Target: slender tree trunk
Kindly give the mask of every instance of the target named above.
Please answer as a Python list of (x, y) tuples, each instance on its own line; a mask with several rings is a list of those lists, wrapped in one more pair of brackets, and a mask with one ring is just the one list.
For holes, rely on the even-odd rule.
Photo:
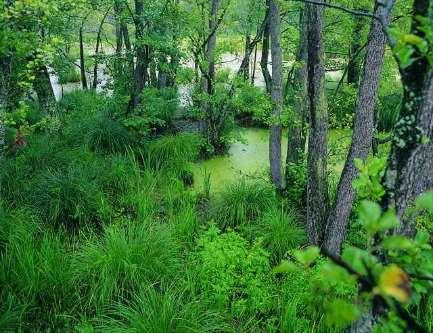
[(80, 27), (79, 32), (79, 38), (80, 58), (80, 72), (82, 87), (82, 89), (86, 90), (88, 89), (85, 68), (84, 46), (83, 37), (83, 30), (84, 20)]
[(101, 37), (103, 26), (104, 23), (109, 12), (111, 8), (111, 6), (105, 13), (100, 23), (97, 35), (95, 51), (95, 60), (93, 72), (93, 81), (92, 88), (96, 90), (98, 82), (98, 68), (99, 58), (98, 60), (101, 41)]
[[(353, 84), (357, 86), (359, 83), (361, 72), (362, 66), (361, 57), (353, 55), (357, 55), (362, 46), (362, 32), (365, 22), (364, 17), (360, 16), (356, 16), (354, 19), (354, 25), (351, 43), (349, 49), (349, 59), (347, 73), (347, 84)], [(365, 10), (364, 8), (360, 8), (359, 11)]]
[[(358, 172), (354, 163), (355, 159), (366, 160), (371, 145), (374, 133), (374, 113), (384, 58), (385, 49), (387, 44), (387, 39), (383, 31), (381, 23), (376, 20), (372, 20), (372, 23), (367, 46), (362, 79), (359, 89), (355, 113), (354, 126), (351, 145), (338, 187), (336, 199), (334, 207), (328, 219), (325, 240), (323, 246), (328, 252), (334, 255), (340, 254), (342, 244), (345, 238), (350, 214), (355, 196), (355, 192), (352, 186), (353, 181), (358, 177)], [(389, 19), (390, 13), (382, 6), (376, 5), (375, 15), (380, 16), (384, 15)]]
[(264, 30), (263, 34), (263, 38), (262, 51), (261, 60), (260, 64), (266, 87), (266, 91), (269, 95), (271, 93), (271, 89), (272, 81), (271, 76), (269, 72), (268, 66), (270, 37), (270, 17), (269, 13), (270, 9), (270, 4), (271, 0), (266, 0), (267, 10), (267, 15), (266, 13), (267, 21)]
[(282, 55), (282, 49), (280, 44), (281, 34), (281, 24), (280, 11), (276, 0), (270, 0), (270, 29), (272, 56), (272, 75), (271, 98), (273, 103), (272, 122), (270, 129), (269, 152), (271, 175), (272, 180), (277, 189), (284, 189), (284, 180), (282, 168), (281, 148), (282, 132), (281, 115), (283, 106), (282, 75), (282, 64), (283, 60)]
[(161, 55), (159, 56), (158, 67), (158, 79), (157, 77), (158, 84), (157, 82), (158, 89), (162, 89), (167, 87), (168, 79), (167, 70), (168, 62), (167, 64), (167, 59), (165, 55)]
[(256, 43), (254, 50), (254, 60), (252, 69), (251, 78), (251, 84), (254, 85), (255, 83), (256, 68), (257, 60), (257, 45)]
[(248, 33), (245, 37), (244, 57), (244, 58), (246, 61), (244, 71), (243, 73), (245, 80), (249, 80), (250, 64), (250, 57), (252, 52), (251, 49), (251, 38), (249, 34)]
[[(206, 74), (202, 76), (202, 81), (201, 86), (202, 92), (212, 97), (214, 93), (215, 69), (215, 52), (217, 37), (216, 29), (217, 27), (217, 14), (222, 0), (212, 0), (210, 9), (209, 28), (211, 34), (208, 39), (205, 52), (205, 58), (207, 62), (207, 67)], [(205, 114), (205, 133), (210, 143), (217, 149), (223, 148), (220, 140), (219, 133), (216, 122), (217, 120), (214, 118), (212, 105), (206, 102), (201, 104)]]
[(308, 89), (310, 116), (310, 125), (308, 147), (308, 163), (307, 200), (307, 231), (310, 244), (319, 245), (322, 240), (326, 223), (328, 210), (328, 200), (327, 158), (328, 122), (327, 104), (325, 92), (325, 77), (324, 54), (323, 31), (323, 6), (307, 4), (308, 30), (308, 74), (309, 80)]
[[(135, 70), (134, 77), (134, 87), (132, 95), (131, 100), (128, 107), (128, 112), (135, 108), (139, 103), (140, 99), (140, 95), (144, 87), (147, 80), (148, 62), (148, 54), (147, 49), (145, 45), (143, 45), (144, 33), (144, 20), (143, 16), (144, 6), (144, 0), (135, 0), (135, 25), (136, 43), (135, 47), (136, 51), (136, 57), (137, 57)], [(126, 38), (125, 41), (126, 44)]]
[(297, 65), (294, 71), (293, 85), (294, 109), (293, 118), (288, 127), (288, 139), (287, 156), (286, 163), (288, 167), (292, 164), (299, 165), (303, 159), (306, 139), (305, 124), (308, 112), (308, 71), (307, 67), (308, 57), (308, 42), (307, 21), (305, 11), (303, 8), (300, 13), (300, 36), (299, 47), (296, 61)]
[(122, 5), (120, 0), (115, 0), (114, 8), (115, 22), (116, 47), (116, 54), (118, 59), (120, 59), (121, 54), (123, 46), (123, 42), (122, 21), (122, 17), (121, 19), (122, 11)]

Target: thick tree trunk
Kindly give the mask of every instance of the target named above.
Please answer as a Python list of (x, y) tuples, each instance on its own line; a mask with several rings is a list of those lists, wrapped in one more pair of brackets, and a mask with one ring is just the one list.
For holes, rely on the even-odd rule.
[(39, 105), (45, 110), (49, 108), (49, 106), (55, 104), (55, 97), (52, 86), (50, 80), (48, 70), (46, 66), (42, 66), (36, 74), (36, 78), (34, 84), (34, 89), (38, 97)]
[(252, 69), (251, 76), (251, 84), (254, 85), (255, 83), (256, 68), (257, 60), (257, 43), (254, 48), (254, 57)]
[[(352, 137), (352, 141), (348, 156), (340, 180), (334, 207), (328, 219), (325, 240), (323, 246), (330, 253), (334, 255), (340, 254), (342, 244), (346, 235), (346, 231), (350, 214), (355, 196), (355, 192), (352, 186), (353, 181), (358, 177), (358, 172), (354, 163), (355, 159), (365, 160), (371, 147), (374, 131), (374, 113), (384, 58), (385, 49), (387, 44), (387, 39), (383, 31), (381, 23), (373, 19), (367, 45), (363, 74), (359, 89), (355, 113), (354, 127)], [(380, 16), (385, 15), (389, 21), (390, 12), (383, 13), (386, 9), (382, 6), (376, 6), (375, 15)]]
[(265, 83), (267, 93), (270, 94), (271, 92), (272, 81), (271, 76), (269, 72), (268, 65), (269, 55), (270, 33), (270, 4), (271, 0), (266, 0), (267, 10), (266, 18), (267, 18), (266, 24), (264, 28), (263, 37), (262, 50), (261, 59), (260, 63), (263, 76)]
[(288, 142), (286, 163), (288, 167), (292, 164), (299, 165), (303, 159), (306, 139), (305, 126), (305, 122), (307, 118), (308, 110), (308, 71), (307, 67), (308, 55), (308, 47), (307, 24), (306, 14), (304, 9), (301, 9), (299, 20), (300, 24), (300, 38), (298, 51), (296, 60), (297, 64), (295, 71), (294, 69), (293, 86), (294, 110), (293, 119), (288, 126)]
[(310, 244), (319, 245), (322, 240), (328, 213), (328, 200), (327, 159), (328, 123), (327, 103), (325, 92), (325, 77), (324, 54), (323, 31), (323, 6), (307, 4), (308, 30), (308, 74), (309, 80), (308, 89), (310, 116), (310, 125), (308, 147), (308, 163), (307, 200), (307, 232)]
[[(360, 16), (356, 16), (354, 19), (354, 24), (352, 38), (351, 43), (349, 49), (349, 59), (347, 71), (347, 84), (353, 84), (357, 86), (359, 83), (361, 73), (362, 65), (361, 57), (354, 55), (357, 55), (362, 47), (362, 32), (365, 22), (364, 17)], [(359, 11), (363, 11), (365, 9), (360, 7)]]
[[(432, 187), (431, 158), (431, 128), (432, 71), (425, 57), (416, 52), (412, 57), (416, 60), (408, 67), (401, 70), (404, 92), (403, 100), (400, 112), (400, 119), (397, 124), (394, 133), (394, 140), (384, 181), (387, 192), (382, 203), (383, 207), (394, 207), (401, 221), (401, 225), (397, 232), (410, 236), (413, 231), (412, 225), (405, 215), (406, 209), (413, 199), (423, 191)], [(431, 8), (431, 0), (415, 0), (413, 6), (413, 17), (420, 16), (428, 16)], [(424, 32), (418, 27), (419, 23), (416, 19), (412, 20), (411, 33), (424, 39)], [(423, 144), (423, 138), (430, 139), (427, 144)]]
[(88, 89), (87, 82), (85, 64), (84, 50), (83, 33), (83, 28), (84, 22), (83, 22), (80, 27), (79, 32), (79, 38), (80, 58), (80, 74), (82, 86), (82, 89), (86, 90)]
[(282, 49), (280, 44), (281, 34), (281, 24), (280, 11), (278, 5), (277, 0), (270, 0), (270, 28), (272, 56), (272, 75), (271, 98), (273, 103), (272, 122), (270, 129), (269, 150), (270, 167), (272, 180), (277, 189), (284, 189), (284, 179), (282, 167), (281, 147), (282, 133), (281, 116), (283, 107), (283, 93), (282, 89), (283, 73), (282, 64), (283, 66)]

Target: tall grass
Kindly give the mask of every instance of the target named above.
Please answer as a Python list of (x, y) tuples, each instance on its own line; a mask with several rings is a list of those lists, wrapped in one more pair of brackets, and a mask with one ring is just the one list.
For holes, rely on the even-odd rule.
[(225, 327), (220, 318), (216, 313), (208, 309), (206, 303), (194, 300), (190, 300), (187, 295), (175, 288), (171, 288), (159, 292), (153, 287), (142, 287), (129, 303), (117, 303), (112, 310), (111, 317), (103, 319), (99, 330), (106, 332), (156, 332), (160, 333), (183, 332), (219, 332), (223, 331)]
[(87, 305), (99, 307), (124, 298), (130, 298), (143, 285), (150, 285), (170, 280), (174, 275), (179, 267), (178, 247), (169, 230), (166, 226), (152, 225), (144, 222), (134, 223), (130, 222), (126, 226), (116, 225), (107, 227), (103, 238), (93, 237), (87, 240), (81, 248), (73, 263), (73, 269), (77, 284), (81, 286), (83, 297)]
[(267, 182), (259, 180), (248, 180), (244, 178), (237, 182), (232, 184), (222, 191), (213, 204), (211, 215), (221, 228), (225, 229), (229, 227), (236, 228), (253, 223), (257, 219), (265, 212), (277, 205), (276, 195), (273, 187)]

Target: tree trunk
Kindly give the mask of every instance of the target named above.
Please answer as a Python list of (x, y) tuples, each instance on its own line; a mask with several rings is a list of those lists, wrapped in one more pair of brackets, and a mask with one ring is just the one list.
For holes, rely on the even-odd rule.
[(282, 133), (281, 115), (283, 106), (282, 75), (282, 51), (280, 43), (281, 35), (281, 24), (280, 11), (276, 0), (270, 0), (270, 33), (271, 39), (272, 73), (271, 99), (273, 104), (272, 123), (270, 128), (269, 151), (271, 178), (277, 189), (284, 189), (284, 179), (282, 169), (281, 147)]
[(135, 46), (136, 52), (136, 64), (134, 76), (134, 87), (132, 95), (130, 102), (128, 106), (128, 112), (135, 108), (139, 103), (140, 99), (140, 95), (144, 87), (147, 80), (148, 70), (148, 54), (147, 49), (145, 45), (143, 45), (144, 33), (144, 20), (143, 16), (144, 6), (144, 0), (135, 0), (135, 26), (136, 42)]
[[(403, 100), (400, 112), (400, 119), (397, 124), (394, 133), (394, 140), (384, 181), (387, 192), (382, 203), (384, 207), (394, 207), (401, 221), (401, 226), (397, 229), (400, 233), (410, 236), (413, 231), (412, 225), (405, 215), (406, 209), (413, 199), (423, 191), (431, 188), (433, 176), (431, 165), (432, 146), (431, 142), (432, 132), (431, 126), (432, 80), (432, 71), (426, 58), (416, 51), (413, 57), (415, 61), (408, 67), (401, 70), (404, 92)], [(431, 5), (430, 0), (415, 0), (413, 7), (413, 17), (422, 16), (428, 16)], [(422, 38), (426, 35), (419, 28), (419, 22), (414, 18), (412, 22), (411, 33)], [(423, 144), (423, 138), (431, 139), (427, 144)]]
[[(214, 55), (216, 46), (217, 36), (216, 30), (217, 28), (217, 14), (222, 0), (212, 0), (210, 9), (209, 28), (210, 34), (207, 43), (205, 53), (205, 58), (207, 62), (207, 68), (205, 72), (202, 76), (201, 88), (203, 93), (213, 97), (214, 92), (215, 70), (215, 60)], [(213, 113), (212, 106), (210, 103), (205, 102), (201, 104), (205, 115), (205, 134), (210, 142), (217, 150), (223, 147), (220, 141), (219, 132)]]
[(80, 58), (80, 74), (82, 86), (82, 89), (86, 90), (88, 89), (85, 68), (84, 46), (83, 39), (83, 30), (84, 20), (80, 27), (79, 32), (79, 38)]
[(95, 60), (93, 72), (93, 81), (92, 88), (96, 90), (98, 82), (98, 66), (99, 58), (98, 60), (100, 46), (101, 42), (101, 37), (103, 26), (104, 23), (109, 12), (111, 8), (109, 8), (105, 13), (100, 23), (97, 35), (95, 51), (95, 56), (94, 54)]
[(243, 72), (243, 75), (245, 80), (249, 80), (250, 64), (250, 56), (252, 52), (251, 43), (251, 38), (249, 34), (248, 33), (245, 37), (244, 57), (245, 61), (246, 61), (245, 64)]
[[(383, 31), (381, 23), (376, 20), (372, 20), (372, 23), (367, 46), (362, 79), (359, 90), (355, 112), (355, 116), (351, 147), (340, 180), (334, 207), (329, 217), (323, 246), (331, 255), (339, 255), (340, 253), (342, 244), (345, 238), (349, 218), (355, 196), (355, 192), (352, 186), (353, 181), (358, 177), (358, 172), (354, 164), (355, 159), (366, 160), (371, 145), (374, 133), (374, 114), (384, 58), (385, 49), (387, 44), (387, 39)], [(375, 16), (385, 16), (389, 19), (390, 14), (388, 10), (381, 6), (376, 5)]]
[(325, 77), (324, 54), (323, 31), (323, 6), (307, 4), (308, 30), (308, 74), (309, 80), (308, 89), (310, 116), (310, 125), (308, 147), (308, 160), (307, 203), (307, 231), (310, 244), (319, 245), (322, 240), (326, 222), (328, 210), (328, 191), (327, 168), (327, 141), (328, 121), (327, 104), (325, 92)]
[(121, 19), (122, 13), (122, 5), (120, 0), (115, 0), (114, 8), (115, 22), (116, 47), (116, 54), (118, 59), (120, 59), (121, 54), (123, 46), (123, 42), (122, 21), (122, 17)]
[(257, 45), (256, 43), (254, 50), (254, 60), (251, 75), (251, 84), (254, 85), (255, 83), (256, 68), (257, 60)]
[[(356, 56), (359, 52), (362, 46), (362, 30), (364, 26), (365, 22), (365, 18), (361, 16), (355, 16), (354, 19), (354, 25), (351, 43), (349, 49), (349, 59), (347, 71), (347, 84), (353, 84), (358, 86), (360, 78), (361, 72), (362, 63), (360, 58), (362, 57)], [(365, 9), (360, 7), (359, 11), (363, 11)]]
[(271, 93), (271, 89), (272, 81), (271, 76), (269, 72), (268, 66), (270, 37), (270, 4), (271, 0), (266, 0), (267, 9), (267, 13), (266, 15), (267, 21), (264, 29), (263, 36), (262, 52), (260, 64), (266, 87), (266, 91), (269, 95)]
[(34, 88), (39, 100), (39, 105), (46, 111), (49, 107), (55, 103), (55, 96), (50, 80), (48, 70), (46, 66), (42, 66), (37, 72), (34, 84)]
[(299, 23), (300, 21), (300, 39), (296, 62), (297, 62), (296, 69), (294, 70), (293, 87), (294, 109), (293, 118), (288, 127), (288, 139), (287, 156), (286, 163), (288, 167), (292, 164), (299, 165), (303, 159), (306, 139), (305, 130), (305, 123), (308, 112), (308, 71), (307, 67), (308, 55), (308, 47), (307, 24), (306, 14), (304, 8), (300, 12)]

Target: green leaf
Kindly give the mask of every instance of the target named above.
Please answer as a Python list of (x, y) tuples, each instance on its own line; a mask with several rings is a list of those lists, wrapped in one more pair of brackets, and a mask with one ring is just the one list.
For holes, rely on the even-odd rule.
[(374, 235), (379, 229), (379, 220), (381, 216), (381, 207), (376, 203), (369, 201), (362, 201), (360, 206), (359, 213), (359, 217), (360, 221), (366, 230), (370, 235)]
[(283, 273), (289, 273), (293, 272), (297, 270), (297, 266), (292, 262), (290, 262), (286, 260), (282, 260), (280, 264), (278, 266), (274, 267), (272, 271), (273, 271), (274, 274)]
[(326, 320), (328, 324), (340, 327), (344, 327), (355, 321), (359, 315), (359, 310), (353, 304), (346, 301), (342, 299), (336, 299), (329, 303), (326, 307), (327, 313)]
[(383, 231), (391, 229), (396, 227), (399, 225), (399, 221), (393, 209), (390, 209), (384, 213), (380, 219), (378, 223), (378, 231)]
[(412, 242), (412, 241), (407, 238), (403, 236), (398, 235), (394, 235), (386, 238), (382, 243), (383, 247), (388, 250), (405, 250), (414, 248), (415, 246)]
[(416, 201), (416, 208), (419, 210), (424, 210), (424, 209), (431, 213), (433, 213), (433, 191), (431, 191), (421, 195)]
[(310, 247), (305, 250), (301, 250), (295, 251), (294, 255), (297, 261), (306, 266), (309, 266), (319, 257), (320, 251), (318, 247)]

